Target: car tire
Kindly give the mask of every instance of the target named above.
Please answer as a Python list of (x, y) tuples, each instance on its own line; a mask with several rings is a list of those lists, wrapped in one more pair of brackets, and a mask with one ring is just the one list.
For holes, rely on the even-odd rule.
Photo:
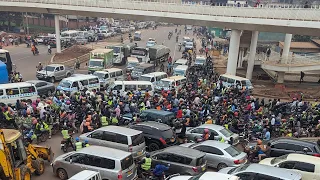
[(35, 160), (32, 160), (31, 162), (32, 166), (35, 170), (35, 174), (38, 175), (38, 176), (43, 174), (45, 170), (45, 164), (43, 159), (39, 158)]
[(218, 170), (220, 170), (224, 168), (229, 167), (224, 163), (219, 163), (217, 167)]
[(57, 170), (57, 173), (56, 173), (59, 179), (64, 180), (68, 179), (68, 175), (67, 172), (63, 169), (61, 168)]
[(151, 151), (149, 152), (155, 151), (160, 149), (160, 145), (156, 142), (151, 142), (148, 146), (148, 151)]
[(70, 77), (72, 75), (69, 73), (67, 73), (67, 77)]

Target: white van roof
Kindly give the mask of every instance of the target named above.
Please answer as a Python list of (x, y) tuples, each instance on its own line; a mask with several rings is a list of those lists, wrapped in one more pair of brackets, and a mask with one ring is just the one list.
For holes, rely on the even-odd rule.
[(98, 78), (96, 76), (92, 75), (84, 75), (86, 74), (72, 77), (65, 78), (62, 80), (66, 80), (74, 82), (75, 81), (84, 80), (92, 78)]
[(188, 62), (188, 60), (184, 59), (179, 59), (175, 61), (175, 64), (187, 64)]
[(198, 55), (197, 54), (196, 59), (206, 59), (206, 57), (202, 55)]
[(238, 76), (226, 74), (221, 74), (223, 75), (219, 75), (221, 76), (232, 79), (239, 80), (240, 81), (245, 80), (249, 80), (249, 79)]
[(152, 77), (164, 75), (167, 73), (164, 72), (151, 72), (153, 73), (144, 74), (140, 76), (147, 77)]
[(186, 65), (178, 65), (175, 69), (183, 70), (187, 70), (188, 68), (188, 66)]
[(23, 82), (20, 82), (16, 83), (12, 83), (4, 84), (0, 84), (0, 89), (6, 89), (11, 88), (24, 87), (33, 86), (33, 84), (31, 83)]
[(4, 49), (0, 49), (0, 53), (6, 53), (10, 51)]
[(114, 50), (112, 49), (104, 49), (100, 48), (102, 49), (95, 49), (90, 52), (93, 54), (101, 54), (108, 53)]
[(124, 84), (129, 85), (137, 85), (142, 84), (147, 85), (151, 85), (153, 84), (149, 81), (114, 81), (113, 83), (116, 85), (120, 85)]
[(173, 76), (166, 78), (160, 80), (162, 81), (170, 81), (171, 82), (179, 80), (186, 79), (186, 77), (182, 76)]
[(94, 176), (98, 174), (99, 172), (87, 170), (84, 170), (76, 174), (69, 179), (67, 180), (76, 180), (83, 179), (85, 178)]
[(122, 71), (122, 69), (118, 68), (107, 68), (109, 69), (105, 69), (102, 71), (111, 72)]
[(128, 57), (127, 60), (129, 62), (138, 62), (139, 63), (138, 59), (135, 57)]

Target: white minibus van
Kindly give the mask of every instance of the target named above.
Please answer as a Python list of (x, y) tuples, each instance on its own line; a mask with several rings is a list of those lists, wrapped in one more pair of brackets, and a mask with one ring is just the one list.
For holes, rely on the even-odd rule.
[(100, 83), (100, 87), (103, 88), (107, 87), (111, 82), (118, 80), (123, 80), (124, 78), (123, 70), (118, 68), (109, 68), (101, 71), (95, 71), (93, 74), (93, 75), (98, 77)]
[(163, 72), (151, 72), (153, 73), (144, 74), (140, 76), (138, 80), (141, 81), (149, 81), (154, 84), (162, 79), (163, 79), (168, 77), (167, 73)]
[(249, 79), (237, 76), (225, 74), (221, 74), (219, 78), (219, 81), (221, 81), (223, 86), (226, 87), (237, 87), (239, 89), (243, 89), (243, 87), (245, 87), (249, 89), (249, 90), (253, 90), (253, 86), (250, 80)]
[(112, 91), (113, 94), (117, 94), (117, 91), (119, 91), (121, 96), (124, 96), (126, 92), (131, 91), (136, 91), (139, 89), (141, 90), (141, 94), (142, 93), (146, 92), (147, 89), (151, 96), (152, 94), (153, 96), (154, 89), (154, 85), (149, 81), (113, 81), (115, 82), (111, 83), (107, 90), (108, 92)]
[(187, 81), (186, 77), (182, 76), (173, 76), (166, 78), (162, 79), (157, 83), (155, 87), (157, 91), (161, 91), (162, 89), (167, 90), (176, 89), (176, 90), (184, 86), (187, 82)]
[(7, 103), (15, 104), (17, 100), (21, 100), (26, 99), (36, 100), (38, 97), (38, 93), (36, 88), (33, 84), (24, 82), (20, 82), (16, 83), (0, 84), (0, 100), (2, 103), (9, 104)]
[(173, 74), (175, 76), (182, 76), (187, 77), (188, 70), (188, 66), (186, 65), (178, 65), (175, 69), (174, 67)]
[(179, 59), (175, 61), (173, 66), (174, 66), (175, 69), (178, 65), (187, 65), (188, 61), (187, 59)]
[(57, 87), (57, 90), (69, 92), (72, 94), (76, 92), (78, 92), (84, 89), (85, 88), (88, 90), (95, 90), (99, 91), (100, 89), (100, 85), (98, 77), (93, 75), (80, 75), (78, 76), (65, 78), (61, 81)]
[(99, 172), (87, 170), (84, 170), (76, 174), (67, 180), (101, 180), (101, 176)]

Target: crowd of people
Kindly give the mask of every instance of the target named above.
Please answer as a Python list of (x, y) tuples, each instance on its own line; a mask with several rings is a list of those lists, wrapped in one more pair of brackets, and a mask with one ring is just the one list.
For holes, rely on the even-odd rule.
[[(128, 113), (133, 113), (133, 123), (137, 123), (141, 122), (140, 113), (147, 109), (156, 109), (174, 112), (176, 116), (176, 121), (172, 125), (175, 130), (180, 129), (177, 132), (178, 138), (182, 139), (181, 144), (185, 136), (186, 128), (192, 126), (197, 126), (204, 123), (221, 125), (233, 132), (239, 134), (243, 134), (249, 141), (258, 140), (258, 147), (262, 147), (262, 141), (278, 137), (291, 137), (320, 136), (320, 103), (316, 100), (313, 102), (308, 102), (301, 99), (292, 99), (292, 102), (285, 103), (280, 101), (280, 99), (262, 99), (253, 97), (251, 91), (244, 86), (241, 90), (237, 87), (225, 87), (219, 79), (219, 75), (214, 71), (213, 64), (213, 60), (208, 52), (205, 66), (196, 66), (189, 62), (188, 80), (186, 84), (179, 89), (163, 90), (157, 93), (152, 96), (148, 91), (144, 92), (140, 90), (130, 90), (125, 93), (115, 93), (104, 91), (92, 91), (85, 89), (83, 91), (73, 94), (57, 91), (50, 97), (41, 97), (34, 101), (25, 100), (17, 101), (16, 104), (5, 104), (1, 103), (0, 114), (1, 124), (8, 127), (21, 128), (26, 123), (30, 126), (28, 131), (33, 130), (35, 135), (41, 133), (43, 129), (50, 131), (56, 119), (58, 122), (58, 129), (63, 131), (62, 133), (65, 140), (70, 141), (70, 136), (68, 132), (75, 132), (86, 133), (103, 126), (114, 125), (125, 125), (121, 115)], [(267, 155), (268, 149), (268, 147), (258, 149), (259, 159)], [(202, 140), (208, 139), (210, 135), (206, 129)], [(188, 58), (191, 63), (193, 60), (193, 56), (189, 54)], [(77, 141), (74, 148), (80, 148), (80, 143)], [(204, 42), (202, 46), (208, 46)], [(80, 126), (79, 130), (76, 126)]]

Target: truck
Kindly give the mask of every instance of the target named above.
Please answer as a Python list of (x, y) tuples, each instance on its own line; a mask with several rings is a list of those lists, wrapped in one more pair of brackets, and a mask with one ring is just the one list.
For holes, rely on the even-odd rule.
[(141, 47), (134, 47), (131, 52), (131, 57), (134, 57), (138, 59), (139, 63), (149, 63), (150, 59), (149, 60), (148, 52), (147, 48)]
[(66, 67), (65, 65), (61, 64), (51, 64), (49, 65), (48, 65), (44, 68), (41, 70), (36, 72), (36, 76), (39, 80), (43, 80), (48, 81), (53, 83), (57, 80), (61, 80), (67, 77), (70, 77), (73, 73), (74, 75), (74, 69), (72, 68)]
[(157, 66), (162, 62), (166, 61), (168, 59), (170, 52), (170, 48), (167, 47), (163, 45), (156, 45), (149, 48), (149, 53), (150, 63), (152, 63), (156, 66)]
[(5, 179), (12, 180), (30, 180), (32, 175), (33, 174), (38, 175), (42, 175), (45, 171), (45, 160), (49, 161), (49, 162), (53, 160), (53, 153), (50, 147), (41, 146), (29, 144), (24, 144), (23, 136), (19, 130), (11, 129), (0, 129), (0, 156), (1, 160), (0, 165), (0, 179), (5, 180)]
[(96, 71), (99, 71), (107, 68), (112, 66), (112, 62), (114, 61), (114, 53), (113, 49), (95, 49), (90, 52), (90, 57), (88, 65), (88, 74), (92, 74)]
[(131, 49), (136, 46), (132, 44), (121, 45), (123, 44), (119, 44), (117, 45), (112, 45), (105, 47), (108, 49), (113, 49), (113, 53), (114, 57), (113, 65), (117, 66), (121, 66), (126, 64), (127, 60), (127, 59), (130, 55)]

